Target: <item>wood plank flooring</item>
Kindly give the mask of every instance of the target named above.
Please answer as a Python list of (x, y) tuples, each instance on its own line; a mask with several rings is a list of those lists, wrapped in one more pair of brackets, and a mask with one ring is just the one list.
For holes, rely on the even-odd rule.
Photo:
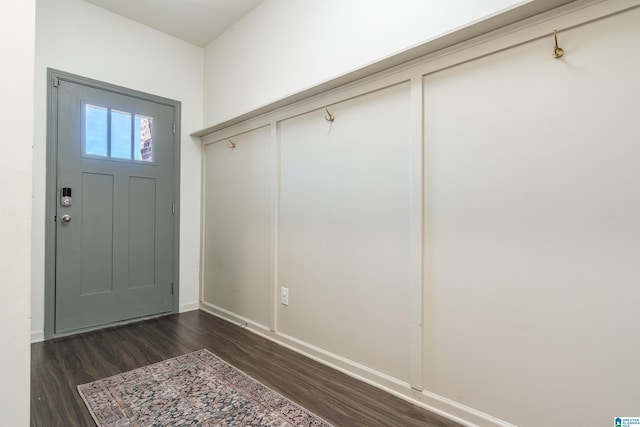
[(77, 391), (76, 386), (204, 348), (336, 426), (393, 426), (450, 427), (459, 425), (289, 350), (233, 324), (202, 311), (192, 311), (83, 334), (32, 344), (31, 379), (31, 426), (46, 427), (95, 426), (94, 422)]

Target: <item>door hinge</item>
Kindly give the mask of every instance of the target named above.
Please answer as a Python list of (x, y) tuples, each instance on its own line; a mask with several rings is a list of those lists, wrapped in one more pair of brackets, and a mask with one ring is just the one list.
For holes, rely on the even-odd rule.
[(171, 295), (174, 295), (174, 283), (171, 283)]
[(176, 124), (174, 121), (172, 128), (172, 132), (175, 136), (176, 132)]
[(175, 215), (175, 202), (173, 202), (172, 205), (172, 214)]
[(53, 87), (59, 87), (60, 83), (60, 79), (56, 77), (54, 78), (53, 79)]

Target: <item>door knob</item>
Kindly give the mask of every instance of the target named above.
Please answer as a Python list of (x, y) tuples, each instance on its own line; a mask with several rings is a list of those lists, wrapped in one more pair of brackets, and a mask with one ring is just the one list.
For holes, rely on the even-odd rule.
[(62, 216), (61, 219), (63, 223), (70, 223), (71, 221), (71, 216), (68, 214), (66, 214)]

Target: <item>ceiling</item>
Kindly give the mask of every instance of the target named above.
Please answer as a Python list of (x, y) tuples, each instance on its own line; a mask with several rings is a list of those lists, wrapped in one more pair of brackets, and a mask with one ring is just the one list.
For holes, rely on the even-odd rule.
[(168, 34), (196, 45), (203, 47), (217, 37), (264, 1), (265, 0), (84, 0), (90, 3)]

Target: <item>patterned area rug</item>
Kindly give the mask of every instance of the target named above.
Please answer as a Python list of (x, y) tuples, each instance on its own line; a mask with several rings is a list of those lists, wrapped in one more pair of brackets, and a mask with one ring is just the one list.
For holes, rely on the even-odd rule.
[(98, 427), (157, 426), (327, 426), (331, 425), (225, 362), (206, 350), (195, 352), (77, 387)]

